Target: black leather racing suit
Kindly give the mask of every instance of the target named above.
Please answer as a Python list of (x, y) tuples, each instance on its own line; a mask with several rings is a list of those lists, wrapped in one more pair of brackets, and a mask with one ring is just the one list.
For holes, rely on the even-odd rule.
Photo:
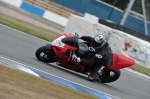
[[(81, 60), (80, 64), (84, 65), (86, 69), (94, 69), (95, 65), (98, 65), (98, 67), (105, 66), (106, 66), (106, 67), (111, 65), (112, 63), (112, 52), (111, 48), (110, 48), (108, 43), (106, 43), (103, 47), (99, 48), (95, 48), (95, 56), (94, 56), (88, 60), (82, 59)], [(87, 36), (83, 36), (79, 39), (81, 39), (90, 43), (93, 45), (92, 43), (94, 42), (94, 38)]]

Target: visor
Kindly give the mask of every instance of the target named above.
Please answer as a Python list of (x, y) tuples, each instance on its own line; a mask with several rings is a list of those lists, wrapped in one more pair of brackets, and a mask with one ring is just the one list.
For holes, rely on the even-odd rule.
[(98, 43), (94, 40), (92, 42), (92, 46), (95, 47), (100, 47), (101, 45), (102, 44)]

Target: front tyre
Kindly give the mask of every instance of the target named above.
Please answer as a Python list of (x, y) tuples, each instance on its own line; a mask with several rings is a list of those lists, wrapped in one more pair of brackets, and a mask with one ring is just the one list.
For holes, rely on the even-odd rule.
[(101, 81), (100, 82), (104, 83), (108, 83), (116, 81), (118, 78), (119, 80), (120, 74), (121, 76), (121, 71), (119, 70), (111, 70), (113, 71), (109, 71), (109, 73), (105, 73), (101, 79), (100, 77)]
[(57, 61), (56, 57), (52, 49), (47, 49), (46, 46), (43, 46), (37, 49), (35, 54), (37, 59), (44, 62), (53, 62)]

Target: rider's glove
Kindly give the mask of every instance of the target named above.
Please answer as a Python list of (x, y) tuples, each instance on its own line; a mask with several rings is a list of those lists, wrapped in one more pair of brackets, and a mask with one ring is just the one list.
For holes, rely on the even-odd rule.
[(73, 56), (72, 54), (72, 60), (77, 62), (81, 62), (80, 57), (78, 57), (74, 54)]
[(81, 39), (82, 35), (79, 35), (78, 38)]
[(77, 35), (79, 39), (83, 36), (81, 35), (80, 35), (76, 33), (75, 32), (76, 37)]

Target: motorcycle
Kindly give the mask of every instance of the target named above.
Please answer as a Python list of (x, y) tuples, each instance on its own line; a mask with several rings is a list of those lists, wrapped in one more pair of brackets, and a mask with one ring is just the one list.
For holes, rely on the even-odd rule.
[[(89, 76), (90, 71), (91, 71), (90, 69), (86, 69), (85, 66), (82, 65), (73, 60), (71, 57), (75, 54), (81, 58), (89, 60), (88, 59), (91, 57), (95, 55), (95, 53), (94, 49), (91, 45), (90, 43), (83, 41), (85, 42), (79, 42), (77, 34), (72, 35), (67, 33), (63, 33), (51, 42), (51, 44), (48, 44), (37, 49), (35, 54), (37, 59), (44, 62), (49, 63), (56, 62), (56, 64), (60, 66), (77, 72), (87, 75), (89, 80), (92, 81), (93, 81)], [(120, 68), (121, 69), (134, 65), (135, 61), (132, 59), (126, 56), (116, 53), (113, 52), (113, 60), (112, 65), (107, 67), (107, 69), (103, 70), (104, 66), (99, 66), (96, 62), (95, 66), (98, 66), (98, 70), (99, 76), (97, 80), (101, 82), (102, 83), (108, 83), (116, 81), (120, 76), (121, 74)]]

